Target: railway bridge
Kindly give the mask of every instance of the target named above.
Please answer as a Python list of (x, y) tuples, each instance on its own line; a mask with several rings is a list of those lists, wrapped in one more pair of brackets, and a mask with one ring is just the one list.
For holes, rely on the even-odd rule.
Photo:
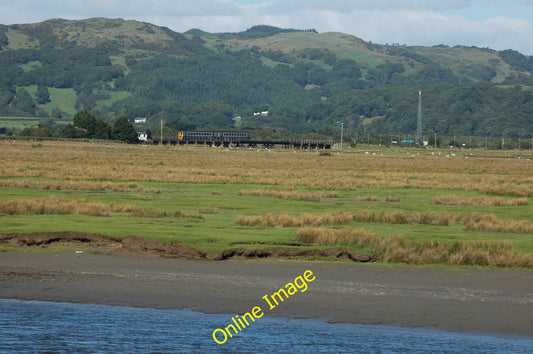
[[(274, 148), (277, 147), (296, 149), (331, 149), (333, 146), (333, 140), (297, 139), (254, 139), (248, 137), (213, 135), (209, 136), (205, 135), (193, 135), (189, 136), (180, 134), (178, 137), (172, 138), (163, 138), (162, 144), (181, 145), (200, 145), (222, 147)], [(153, 137), (152, 142), (155, 144), (160, 144), (160, 137)]]

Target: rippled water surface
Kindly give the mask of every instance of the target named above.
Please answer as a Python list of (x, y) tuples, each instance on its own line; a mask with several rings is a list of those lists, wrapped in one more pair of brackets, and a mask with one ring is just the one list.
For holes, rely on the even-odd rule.
[(485, 353), (525, 353), (533, 351), (533, 338), (496, 336), (449, 332), (427, 329), (411, 329), (383, 326), (368, 326), (348, 324), (330, 324), (315, 320), (298, 320), (278, 318), (259, 318), (223, 344), (217, 344), (211, 335), (215, 329), (225, 327), (231, 323), (232, 315), (213, 315), (184, 310), (162, 310), (112, 306), (9, 300), (0, 300), (0, 352), (106, 353), (111, 352), (143, 353), (156, 352), (305, 352), (345, 352), (386, 353), (390, 352)]

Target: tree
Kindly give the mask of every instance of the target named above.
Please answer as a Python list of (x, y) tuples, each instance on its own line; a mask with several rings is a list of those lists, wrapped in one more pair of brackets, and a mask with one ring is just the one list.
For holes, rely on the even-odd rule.
[(26, 114), (28, 114), (32, 116), (35, 114), (35, 104), (33, 100), (26, 90), (24, 88), (20, 88), (22, 89), (17, 90), (16, 96), (13, 100), (12, 102), (14, 107), (18, 110)]
[(97, 124), (98, 119), (92, 114), (86, 110), (83, 110), (76, 113), (74, 117), (74, 126), (79, 129), (83, 131), (83, 138), (93, 138), (96, 132)]
[(134, 126), (129, 120), (126, 116), (121, 116), (115, 120), (112, 131), (114, 140), (118, 140), (123, 141), (127, 143), (138, 143), (138, 136)]
[(101, 139), (106, 140), (111, 139), (112, 133), (112, 129), (111, 125), (107, 122), (101, 119), (98, 119), (96, 123), (95, 133), (93, 137), (96, 139)]
[(72, 124), (67, 124), (62, 130), (60, 134), (62, 137), (67, 138), (73, 139), (80, 138), (84, 138), (85, 136), (85, 131), (81, 130), (80, 128), (76, 127)]
[(19, 136), (38, 137), (51, 137), (52, 135), (50, 129), (46, 127), (35, 126), (31, 128), (26, 128), (20, 132)]
[(36, 93), (37, 101), (40, 104), (45, 104), (48, 102), (50, 102), (50, 97), (49, 92), (47, 88), (43, 86), (39, 86)]

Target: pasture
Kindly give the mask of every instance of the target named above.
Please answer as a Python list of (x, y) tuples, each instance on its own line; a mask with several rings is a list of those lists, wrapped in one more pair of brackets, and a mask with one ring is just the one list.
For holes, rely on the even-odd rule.
[[(334, 151), (328, 156), (315, 151), (210, 148), (204, 147), (149, 146), (71, 142), (31, 142), (0, 140), (0, 233), (13, 233), (64, 231), (94, 232), (119, 237), (132, 234), (165, 242), (176, 240), (214, 254), (231, 247), (257, 248), (292, 243), (307, 248), (346, 247), (357, 252), (377, 255), (379, 262), (421, 264), (483, 265), (533, 267), (533, 157), (530, 152), (511, 151), (406, 149), (387, 148)], [(3, 246), (0, 250), (12, 251), (17, 249)]]

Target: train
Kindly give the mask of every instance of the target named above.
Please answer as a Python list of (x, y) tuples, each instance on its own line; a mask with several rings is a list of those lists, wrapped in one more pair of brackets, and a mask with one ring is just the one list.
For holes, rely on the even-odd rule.
[(271, 148), (278, 145), (288, 148), (315, 149), (330, 149), (334, 143), (330, 140), (289, 139), (278, 140), (266, 139), (252, 139), (252, 133), (247, 131), (178, 131), (178, 134), (171, 137), (164, 137), (162, 143), (159, 136), (156, 135), (152, 137), (152, 143), (154, 144), (189, 145), (203, 145), (221, 147), (244, 147), (257, 148), (255, 147)]
[(250, 132), (244, 131), (178, 131), (178, 139), (181, 140), (198, 139), (196, 138), (205, 139), (226, 139), (230, 140), (237, 139), (251, 139), (252, 135)]

